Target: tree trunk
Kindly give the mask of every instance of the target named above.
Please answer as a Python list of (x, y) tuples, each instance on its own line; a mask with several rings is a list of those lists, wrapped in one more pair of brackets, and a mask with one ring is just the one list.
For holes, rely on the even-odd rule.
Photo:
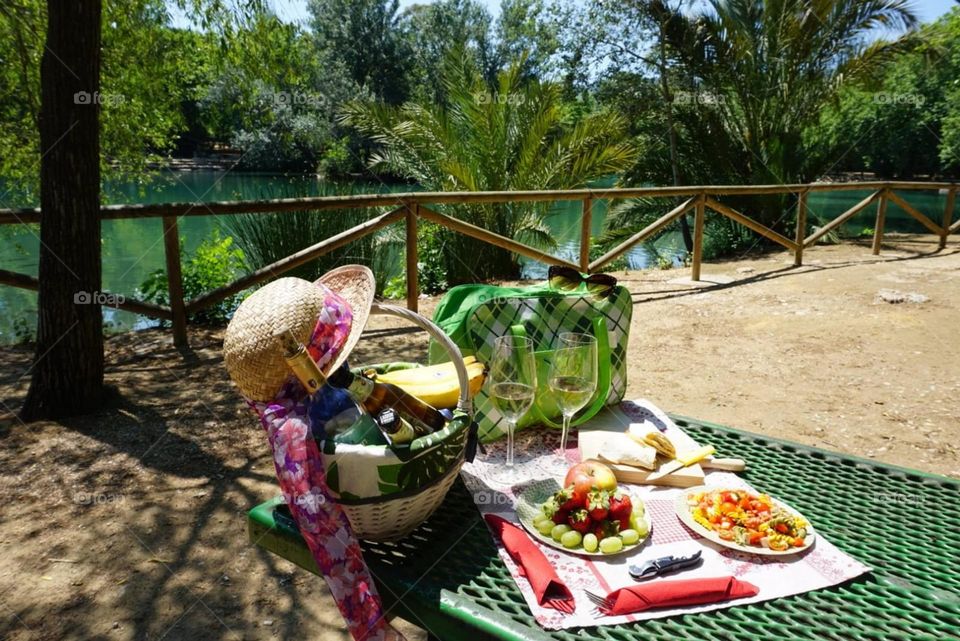
[[(659, 21), (659, 67), (661, 90), (666, 108), (672, 174), (674, 186), (681, 186), (678, 152), (678, 144), (675, 119), (673, 113), (673, 98), (669, 83), (666, 44), (666, 26), (662, 15)], [(681, 233), (687, 253), (693, 251), (693, 240), (686, 213), (680, 219)]]
[(99, 296), (101, 273), (99, 202), (100, 185), (99, 130), (99, 83), (101, 23), (101, 0), (49, 0), (46, 43), (41, 65), (40, 139), (41, 143), (41, 210), (37, 344), (28, 396), (21, 414), (24, 420), (61, 417), (90, 411), (101, 405), (103, 389), (103, 353), (102, 320)]

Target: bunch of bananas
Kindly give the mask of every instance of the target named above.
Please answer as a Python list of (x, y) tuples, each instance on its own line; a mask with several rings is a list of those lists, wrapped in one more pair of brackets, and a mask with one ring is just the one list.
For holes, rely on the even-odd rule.
[[(455, 368), (452, 362), (432, 366), (403, 369), (376, 375), (376, 381), (393, 384), (437, 409), (456, 407), (460, 392), (460, 387)], [(469, 377), (469, 394), (471, 398), (477, 394), (484, 383), (485, 367), (473, 356), (464, 357)]]

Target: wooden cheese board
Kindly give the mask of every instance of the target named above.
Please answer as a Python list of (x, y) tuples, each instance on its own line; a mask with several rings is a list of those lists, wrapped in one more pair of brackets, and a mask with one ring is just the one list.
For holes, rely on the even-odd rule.
[[(602, 454), (606, 440), (624, 435), (631, 423), (637, 420), (627, 416), (619, 407), (614, 406), (606, 409), (578, 429), (578, 442), (582, 460), (593, 458), (602, 461), (612, 469), (619, 482), (637, 484), (648, 484), (647, 478), (671, 461), (659, 454), (656, 460), (656, 470), (613, 463), (605, 460)], [(714, 465), (712, 461), (704, 461), (681, 469), (649, 483), (651, 485), (686, 488), (704, 485), (705, 474), (704, 467), (720, 468), (722, 464)], [(651, 429), (666, 428), (662, 431), (680, 452), (696, 449), (700, 445), (672, 423), (669, 419), (664, 416), (654, 418), (650, 423)]]

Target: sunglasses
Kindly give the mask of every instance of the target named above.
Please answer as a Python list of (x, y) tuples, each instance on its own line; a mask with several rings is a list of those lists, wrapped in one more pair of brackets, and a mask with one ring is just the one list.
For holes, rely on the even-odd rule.
[(605, 298), (610, 296), (617, 283), (617, 279), (609, 274), (594, 274), (585, 276), (573, 268), (562, 266), (550, 266), (548, 272), (548, 283), (554, 290), (573, 291), (585, 284), (589, 293), (598, 298)]

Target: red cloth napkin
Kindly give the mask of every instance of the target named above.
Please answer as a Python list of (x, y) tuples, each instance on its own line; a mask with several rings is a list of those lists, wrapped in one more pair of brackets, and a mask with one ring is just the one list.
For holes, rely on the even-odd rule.
[(759, 593), (759, 588), (751, 583), (739, 580), (731, 576), (713, 578), (658, 581), (616, 590), (610, 593), (607, 598), (612, 607), (606, 609), (600, 608), (605, 615), (624, 615), (655, 608), (671, 607), (704, 604), (754, 596)]
[(575, 606), (575, 602), (571, 592), (559, 578), (555, 570), (541, 551), (523, 530), (505, 519), (488, 513), (484, 518), (491, 529), (500, 539), (504, 547), (519, 567), (521, 574), (527, 578), (541, 606), (552, 608), (568, 614), (573, 613)]

